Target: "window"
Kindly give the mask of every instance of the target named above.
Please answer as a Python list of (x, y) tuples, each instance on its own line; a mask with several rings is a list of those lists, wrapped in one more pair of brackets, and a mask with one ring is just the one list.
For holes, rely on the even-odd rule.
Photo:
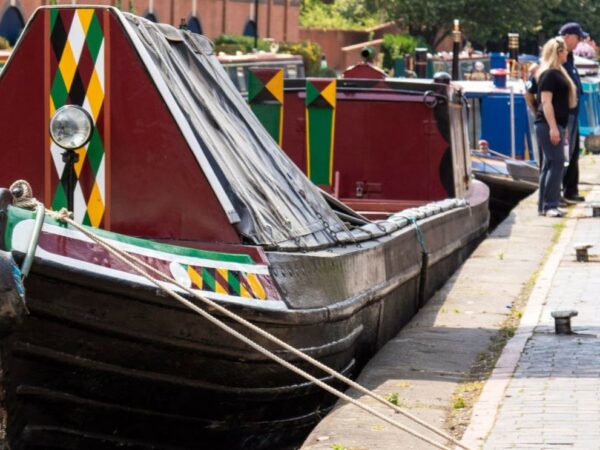
[(0, 22), (0, 35), (6, 38), (10, 43), (13, 47), (24, 27), (24, 21), (22, 16), (19, 10), (15, 6), (10, 6), (4, 13)]
[(246, 22), (246, 23), (244, 27), (243, 34), (245, 36), (255, 36), (256, 34), (256, 25), (254, 21), (250, 19)]
[(193, 16), (188, 19), (187, 23), (187, 27), (189, 31), (199, 34), (203, 34), (202, 26), (200, 20), (196, 17)]
[(158, 23), (158, 20), (155, 14), (151, 12), (147, 12), (144, 17), (149, 20), (155, 23)]

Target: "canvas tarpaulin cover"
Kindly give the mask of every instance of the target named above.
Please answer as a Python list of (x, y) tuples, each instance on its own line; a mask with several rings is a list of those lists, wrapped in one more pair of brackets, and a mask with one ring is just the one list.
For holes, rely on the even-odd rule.
[(231, 81), (214, 54), (212, 43), (203, 36), (162, 24), (157, 24), (130, 14), (123, 14), (128, 26), (148, 54), (154, 66), (146, 68), (154, 78), (158, 76), (164, 81), (172, 97), (192, 131), (199, 148), (239, 217), (236, 225), (240, 233), (252, 242), (272, 248), (316, 248), (330, 245), (336, 241), (335, 234), (345, 227), (322, 197), (318, 190), (280, 149), (249, 108)]

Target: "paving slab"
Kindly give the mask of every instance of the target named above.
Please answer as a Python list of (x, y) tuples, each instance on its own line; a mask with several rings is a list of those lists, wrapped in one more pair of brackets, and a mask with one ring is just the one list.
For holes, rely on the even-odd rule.
[[(552, 272), (549, 276), (539, 280), (535, 287), (546, 294), (540, 300), (528, 302), (526, 313), (536, 321), (531, 325), (521, 352), (501, 393), (492, 401), (476, 405), (472, 421), (463, 438), (463, 443), (472, 447), (490, 449), (523, 448), (525, 444), (537, 445), (541, 448), (568, 449), (600, 449), (600, 303), (598, 299), (600, 286), (600, 217), (592, 217), (589, 208), (582, 207), (567, 220), (565, 230), (553, 256), (544, 269)], [(579, 315), (571, 319), (574, 334), (556, 335), (551, 312), (559, 310), (577, 310)], [(590, 262), (577, 262), (574, 250), (575, 245), (582, 242), (591, 243)], [(593, 186), (587, 197), (587, 201), (600, 201), (600, 186)], [(488, 384), (495, 383), (498, 374), (492, 373)], [(481, 398), (487, 399), (485, 388)]]
[[(547, 334), (553, 331), (553, 323), (546, 321), (538, 324), (555, 271), (543, 270), (551, 259), (556, 266), (564, 261), (564, 270), (558, 276), (560, 283), (552, 292), (554, 309), (573, 305), (573, 296), (578, 298), (577, 308), (591, 315), (594, 308), (593, 288), (583, 288), (583, 283), (589, 283), (600, 293), (600, 276), (571, 273), (575, 252), (569, 245), (575, 239), (598, 239), (599, 245), (594, 250), (600, 263), (600, 225), (593, 227), (590, 208), (580, 205), (572, 213), (573, 219), (553, 219), (537, 216), (535, 193), (517, 206), (444, 286), (397, 336), (382, 348), (359, 375), (358, 382), (383, 396), (394, 393), (406, 410), (436, 427), (443, 427), (452, 409), (453, 396), (461, 381), (465, 380), (480, 355), (486, 352), (505, 321), (512, 313), (513, 304), (537, 281), (530, 294), (538, 310), (525, 311), (518, 331), (498, 360), (493, 378), (486, 383), (488, 395), (477, 404), (485, 416), (473, 416), (474, 429), (487, 429), (486, 438), (496, 424), (498, 448), (557, 448), (559, 436), (586, 449), (596, 435), (596, 404), (585, 399), (586, 393), (596, 393), (592, 377), (597, 376), (593, 365), (584, 365), (581, 359), (562, 359), (542, 342), (535, 346), (529, 346), (529, 334), (537, 329)], [(433, 447), (372, 417), (357, 406), (340, 403), (311, 433), (301, 448), (307, 450), (342, 448), (355, 450), (428, 449)], [(566, 404), (564, 396), (553, 393), (558, 385), (549, 388), (538, 382), (547, 376), (547, 367), (541, 368), (536, 364), (550, 356), (554, 368), (563, 367), (555, 382), (569, 382), (574, 375), (568, 368), (570, 364), (580, 364), (576, 395), (568, 401), (588, 407), (585, 423), (591, 434), (575, 434), (570, 426), (562, 433), (555, 432), (563, 417), (555, 412), (554, 403)], [(495, 421), (499, 398), (503, 400), (525, 347), (531, 356), (521, 367), (539, 383), (512, 386), (506, 400), (514, 399), (514, 412), (507, 407), (505, 419)], [(587, 155), (580, 163), (582, 181), (588, 190), (600, 182), (600, 157)], [(436, 435), (408, 422), (375, 401), (350, 390), (350, 394), (383, 413), (392, 416), (426, 436), (439, 441)], [(572, 236), (556, 243), (552, 240), (561, 227), (572, 228)], [(588, 322), (574, 322), (589, 333), (600, 332)], [(591, 223), (584, 231), (574, 231), (578, 221)], [(469, 442), (475, 446), (484, 443), (475, 433)], [(517, 402), (522, 395), (521, 389), (530, 391), (525, 401)], [(549, 422), (547, 428), (540, 427), (540, 417)], [(574, 340), (567, 348), (583, 346)], [(531, 430), (536, 430), (535, 439), (531, 440)], [(526, 379), (524, 372), (517, 380)]]

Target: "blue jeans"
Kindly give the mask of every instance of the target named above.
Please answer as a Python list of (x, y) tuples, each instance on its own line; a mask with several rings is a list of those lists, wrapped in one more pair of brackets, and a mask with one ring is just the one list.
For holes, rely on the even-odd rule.
[(552, 144), (550, 140), (550, 129), (547, 123), (536, 123), (535, 128), (539, 146), (543, 154), (543, 160), (540, 172), (539, 189), (538, 211), (544, 212), (550, 209), (557, 208), (560, 200), (561, 184), (563, 176), (565, 158), (563, 148), (565, 128), (559, 125), (560, 142), (556, 145)]
[(575, 197), (579, 195), (578, 187), (579, 179), (578, 161), (579, 157), (579, 139), (578, 118), (576, 114), (569, 114), (568, 127), (569, 151), (569, 165), (565, 170), (563, 177), (563, 195), (568, 198)]

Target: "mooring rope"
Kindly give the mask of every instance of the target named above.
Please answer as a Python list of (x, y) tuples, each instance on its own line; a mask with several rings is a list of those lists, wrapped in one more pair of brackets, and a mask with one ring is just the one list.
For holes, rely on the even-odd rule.
[(447, 447), (438, 443), (365, 405), (281, 358), (235, 330), (174, 291), (162, 281), (153, 277), (143, 270), (138, 265), (154, 273), (226, 316), (241, 324), (295, 355), (366, 395), (376, 400), (400, 414), (420, 425), (464, 450), (471, 450), (448, 434), (432, 426), (357, 383), (295, 348), (269, 333), (211, 300), (193, 291), (167, 275), (150, 266), (140, 259), (121, 250), (79, 224), (70, 218), (71, 213), (65, 208), (57, 212), (46, 209), (48, 215), (69, 224), (97, 243), (156, 286), (162, 289), (174, 298), (218, 327), (250, 346), (260, 353), (315, 384), (335, 396), (362, 409), (395, 427), (437, 448), (444, 450), (451, 450)]
[(423, 254), (428, 254), (425, 244), (424, 236), (418, 224), (418, 219), (415, 217), (400, 215), (398, 217), (402, 217), (409, 221), (415, 228), (417, 235), (418, 242), (421, 248)]

